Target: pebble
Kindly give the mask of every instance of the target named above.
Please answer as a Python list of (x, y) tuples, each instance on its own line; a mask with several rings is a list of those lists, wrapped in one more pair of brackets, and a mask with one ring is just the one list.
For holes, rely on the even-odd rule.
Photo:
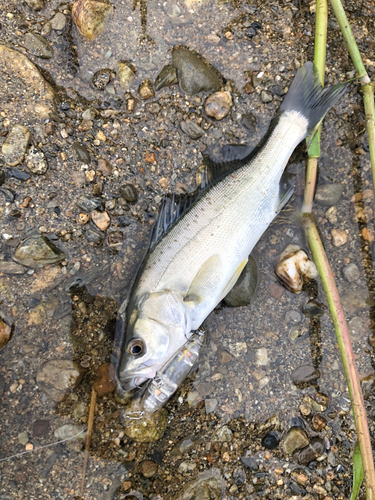
[(48, 59), (53, 58), (54, 52), (49, 42), (44, 37), (37, 33), (33, 33), (29, 32), (31, 33), (26, 33), (25, 37), (24, 44), (28, 52), (33, 55), (42, 59)]
[(316, 369), (311, 365), (302, 365), (293, 370), (291, 377), (294, 384), (296, 385), (309, 383), (316, 380), (320, 378), (320, 370)]
[(218, 400), (214, 398), (207, 398), (209, 399), (205, 399), (205, 408), (206, 414), (213, 413), (216, 409), (218, 404)]
[(8, 169), (8, 174), (9, 176), (22, 181), (26, 181), (31, 177), (28, 173), (13, 167), (13, 168)]
[(325, 184), (318, 187), (315, 195), (315, 199), (318, 204), (322, 206), (329, 207), (336, 205), (340, 199), (342, 195), (343, 191), (343, 186), (340, 184)]
[(87, 108), (82, 114), (82, 119), (87, 120), (93, 120), (97, 117), (98, 113), (98, 111), (94, 108)]
[(258, 286), (258, 269), (255, 260), (249, 255), (249, 259), (241, 274), (233, 288), (225, 297), (224, 301), (228, 306), (233, 307), (246, 306), (250, 304), (254, 297)]
[(116, 386), (115, 381), (115, 374), (114, 365), (110, 363), (106, 363), (98, 367), (97, 376), (93, 384), (93, 387), (99, 397), (102, 397), (111, 393), (115, 390)]
[(66, 18), (64, 14), (60, 12), (58, 12), (50, 21), (52, 29), (56, 30), (57, 31), (61, 31), (65, 28), (66, 22)]
[(321, 415), (317, 414), (315, 414), (312, 420), (313, 428), (318, 432), (320, 432), (326, 427), (327, 421), (325, 417)]
[(11, 336), (11, 328), (10, 326), (6, 324), (4, 320), (0, 318), (0, 352), (7, 344)]
[(204, 398), (209, 395), (214, 391), (215, 387), (211, 384), (207, 382), (199, 382), (195, 387), (199, 394), (201, 396)]
[(6, 177), (5, 171), (1, 169), (0, 170), (0, 186), (4, 184)]
[(350, 282), (356, 281), (360, 277), (360, 273), (359, 269), (357, 265), (353, 263), (349, 264), (343, 268), (343, 273), (346, 279)]
[(220, 92), (216, 92), (210, 95), (206, 100), (204, 106), (205, 111), (208, 116), (214, 117), (218, 121), (222, 119), (227, 116), (232, 106), (232, 97), (229, 91), (222, 91)]
[(264, 90), (261, 93), (260, 97), (262, 102), (265, 103), (267, 103), (272, 102), (273, 98), (272, 94)]
[(155, 91), (159, 91), (161, 89), (178, 83), (177, 74), (176, 68), (175, 68), (171, 65), (165, 65), (157, 77), (155, 81), (154, 87)]
[(18, 436), (18, 440), (20, 444), (25, 446), (29, 441), (29, 439), (27, 431), (23, 431), (25, 432), (21, 432)]
[(254, 352), (255, 358), (254, 363), (259, 366), (267, 366), (268, 362), (269, 362), (268, 357), (268, 352), (267, 348), (262, 347), (255, 350), (255, 354)]
[(100, 212), (96, 210), (95, 210), (90, 213), (91, 217), (92, 220), (97, 227), (102, 231), (104, 231), (109, 227), (110, 223), (110, 218), (107, 212), (106, 211)]
[(155, 94), (152, 83), (150, 79), (145, 79), (140, 85), (138, 89), (138, 93), (142, 100), (147, 100), (155, 96)]
[(241, 124), (248, 130), (253, 133), (255, 133), (257, 126), (257, 120), (256, 116), (252, 113), (247, 113), (242, 116), (241, 120)]
[(224, 82), (223, 78), (217, 69), (213, 66), (200, 55), (187, 47), (181, 46), (175, 46), (172, 51), (172, 64), (177, 71), (179, 83), (182, 90), (189, 95), (194, 95), (203, 90), (208, 92), (211, 91), (217, 91), (223, 86)]
[(285, 315), (285, 319), (287, 323), (292, 323), (297, 324), (301, 322), (302, 318), (301, 314), (297, 311), (293, 310), (289, 310)]
[(215, 434), (216, 434), (216, 440), (220, 442), (228, 442), (232, 441), (233, 437), (233, 433), (232, 432), (229, 428), (228, 426), (224, 425), (217, 430)]
[(46, 392), (49, 397), (58, 403), (63, 400), (68, 392), (74, 388), (80, 379), (81, 373), (77, 364), (70, 360), (64, 359), (50, 360), (40, 368), (37, 374), (36, 380), (42, 390)]
[(65, 253), (55, 246), (52, 242), (42, 235), (36, 235), (25, 239), (18, 245), (13, 254), (12, 258), (18, 263), (35, 269), (43, 267), (51, 264), (55, 264), (65, 259)]
[(270, 294), (273, 298), (277, 299), (281, 298), (284, 292), (284, 288), (281, 286), (275, 283), (272, 283), (269, 288)]
[(122, 86), (125, 90), (129, 90), (135, 78), (136, 68), (128, 61), (120, 61), (118, 64), (118, 75), (120, 82)]
[(332, 242), (335, 247), (340, 247), (344, 245), (347, 241), (348, 237), (346, 231), (333, 229), (331, 232), (332, 238)]
[(341, 302), (345, 311), (351, 314), (359, 310), (370, 306), (373, 302), (369, 295), (367, 288), (359, 288), (350, 290), (345, 293), (341, 295)]
[(50, 426), (50, 421), (41, 419), (40, 420), (36, 420), (33, 425), (33, 436), (35, 437), (39, 437), (47, 434), (49, 430)]
[(156, 157), (155, 153), (147, 153), (145, 157), (145, 162), (148, 163), (155, 163), (156, 161)]
[(138, 199), (138, 192), (136, 188), (131, 184), (128, 183), (120, 187), (119, 190), (120, 196), (126, 201), (130, 203), (135, 203)]
[(124, 431), (129, 438), (137, 442), (146, 443), (156, 442), (162, 438), (168, 425), (168, 413), (164, 408), (150, 415), (140, 416), (137, 413), (137, 419), (133, 419), (130, 412), (129, 418), (125, 415)]
[(279, 445), (280, 439), (279, 434), (274, 431), (269, 432), (271, 433), (266, 434), (263, 438), (261, 442), (263, 447), (267, 449), (274, 449)]
[(86, 434), (86, 432), (81, 432), (83, 431), (83, 427), (73, 424), (65, 424), (55, 430), (54, 435), (57, 440), (64, 440), (74, 438), (76, 435), (78, 440), (85, 440)]
[(306, 447), (299, 453), (297, 458), (299, 463), (303, 465), (307, 465), (316, 459), (319, 455), (311, 445), (309, 445)]
[(367, 228), (363, 228), (361, 231), (361, 235), (363, 238), (365, 240), (371, 243), (372, 242), (373, 242), (375, 238), (373, 233), (371, 229)]
[(30, 137), (30, 133), (27, 128), (21, 125), (13, 126), (6, 139), (2, 146), (2, 153), (4, 157), (6, 163), (10, 166), (15, 166), (19, 164), (23, 161), (29, 143)]
[(196, 140), (203, 136), (205, 132), (200, 126), (191, 120), (187, 120), (185, 121), (181, 121), (180, 123), (180, 127), (183, 132), (191, 138), (191, 139)]
[(83, 145), (78, 142), (74, 142), (72, 146), (76, 156), (77, 160), (80, 161), (85, 164), (89, 164), (90, 162), (90, 155), (88, 149)]
[[(26, 112), (31, 115), (35, 114), (39, 117), (44, 118), (49, 118), (49, 114), (55, 112), (54, 100), (55, 98), (55, 93), (51, 85), (46, 81), (37, 68), (25, 55), (16, 50), (11, 49), (5, 45), (0, 45), (0, 58), (2, 65), (2, 70), (9, 79), (9, 83), (6, 88), (6, 92), (9, 97), (13, 94), (19, 93), (19, 85), (22, 84), (22, 97), (19, 102), (22, 107), (22, 112)], [(17, 105), (17, 110), (21, 111)]]
[(78, 130), (84, 132), (88, 131), (89, 130), (93, 127), (93, 121), (88, 119), (83, 119), (79, 126), (78, 125)]
[(259, 465), (258, 464), (252, 457), (242, 456), (241, 458), (241, 462), (248, 468), (253, 471), (257, 471), (259, 469)]
[(301, 293), (303, 286), (305, 282), (315, 278), (318, 276), (318, 272), (314, 263), (309, 258), (306, 252), (296, 245), (288, 245), (280, 256), (280, 261), (276, 268), (276, 274), (285, 287), (292, 292), (297, 294)]
[(234, 479), (235, 485), (239, 486), (239, 487), (244, 485), (246, 482), (246, 474), (244, 469), (240, 466), (235, 469), (233, 473), (233, 477)]
[(361, 340), (365, 339), (369, 332), (371, 326), (371, 322), (370, 318), (366, 317), (354, 316), (348, 323), (348, 328), (351, 339)]
[(47, 172), (48, 166), (47, 160), (43, 152), (39, 149), (35, 147), (31, 147), (29, 151), (26, 159), (26, 163), (29, 170), (33, 173), (37, 175), (43, 175)]
[(95, 0), (77, 0), (72, 7), (72, 17), (81, 34), (88, 40), (93, 40), (97, 37), (104, 31), (106, 20), (112, 13), (113, 9), (110, 3), (103, 2)]
[(310, 318), (314, 318), (316, 319), (321, 317), (325, 314), (327, 310), (326, 306), (315, 299), (313, 299), (309, 301), (303, 306), (302, 311), (304, 315)]
[(147, 478), (149, 478), (155, 475), (157, 470), (157, 464), (154, 462), (150, 460), (145, 460), (147, 461), (143, 461), (141, 465), (141, 471), (143, 476)]
[(99, 70), (94, 74), (92, 78), (92, 82), (93, 86), (99, 90), (103, 91), (107, 85), (111, 82), (113, 75), (113, 71), (109, 68), (104, 68)]
[(101, 209), (103, 206), (103, 201), (99, 198), (87, 195), (81, 195), (76, 202), (76, 206), (80, 209), (86, 212), (90, 212), (97, 209)]
[(0, 273), (8, 274), (13, 275), (20, 274), (24, 274), (27, 270), (27, 268), (21, 265), (11, 261), (0, 261)]
[(286, 455), (291, 455), (297, 450), (306, 447), (309, 443), (309, 441), (305, 431), (299, 427), (292, 427), (283, 439), (282, 446), (283, 450)]
[(38, 11), (43, 9), (44, 7), (44, 0), (25, 0), (26, 3), (29, 7), (35, 11)]

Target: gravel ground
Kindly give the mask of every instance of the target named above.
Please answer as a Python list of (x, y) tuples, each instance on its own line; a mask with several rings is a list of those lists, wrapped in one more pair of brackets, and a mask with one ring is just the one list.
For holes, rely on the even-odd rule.
[[(132, 2), (118, 1), (106, 21), (104, 33), (92, 41), (86, 41), (71, 20), (71, 3), (30, 1), (0, 3), (0, 43), (20, 53), (0, 51), (0, 141), (2, 148), (0, 175), (0, 344), (4, 335), (12, 336), (0, 354), (0, 499), (71, 499), (79, 496), (83, 462), (83, 442), (92, 387), (100, 366), (110, 360), (117, 309), (129, 287), (146, 248), (148, 235), (164, 193), (193, 191), (203, 152), (228, 143), (257, 144), (270, 123), (297, 68), (313, 57), (314, 5), (297, 1), (273, 2), (186, 0), (178, 3), (147, 1), (132, 9)], [(207, 339), (196, 374), (187, 379), (162, 413), (142, 427), (142, 422), (128, 422), (111, 392), (98, 398), (84, 498), (90, 499), (126, 498), (131, 499), (345, 499), (351, 495), (351, 461), (356, 435), (335, 335), (319, 279), (297, 296), (279, 285), (274, 271), (281, 253), (289, 243), (308, 248), (298, 218), (303, 196), (305, 153), (301, 145), (291, 157), (291, 170), (298, 175), (295, 196), (257, 244), (253, 254), (259, 268), (260, 280), (256, 296), (249, 307), (219, 307), (205, 322)], [(372, 260), (374, 233), (374, 201), (363, 105), (355, 84), (324, 120), (319, 181), (319, 201), (314, 208), (347, 317), (368, 411), (371, 436), (374, 432), (374, 276)], [(172, 61), (172, 47), (185, 44), (206, 58), (223, 76), (233, 101), (229, 114), (220, 121), (206, 115), (204, 107), (209, 91), (188, 96), (177, 84), (163, 88), (146, 101), (137, 93), (145, 78), (154, 82), (161, 69)], [(370, 75), (375, 72), (374, 2), (346, 2), (345, 7)], [(325, 81), (330, 84), (352, 77), (353, 68), (343, 45), (338, 25), (330, 14)], [(128, 89), (121, 85), (118, 74), (119, 61), (129, 61), (136, 70)], [(192, 140), (180, 124), (189, 120), (200, 127), (200, 137)], [(311, 298), (323, 304), (312, 319), (302, 312)], [(93, 80), (106, 83), (101, 91), (92, 84)], [(16, 147), (6, 149), (17, 131)], [(20, 52), (36, 65), (28, 66)], [(36, 251), (44, 253), (36, 262)]]

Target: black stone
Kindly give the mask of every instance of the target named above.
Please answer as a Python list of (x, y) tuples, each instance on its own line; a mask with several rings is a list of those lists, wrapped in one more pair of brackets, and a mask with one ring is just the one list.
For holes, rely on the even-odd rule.
[(16, 168), (10, 168), (8, 171), (9, 176), (17, 179), (23, 181), (27, 181), (32, 176), (28, 173), (23, 171)]
[(237, 486), (242, 486), (246, 481), (246, 474), (243, 468), (244, 467), (237, 467), (233, 473), (234, 481)]
[(87, 146), (82, 145), (78, 142), (74, 142), (72, 146), (73, 146), (74, 151), (78, 160), (86, 164), (90, 164), (90, 155), (86, 147)]
[(136, 188), (131, 184), (130, 185), (129, 183), (124, 185), (119, 188), (119, 192), (122, 198), (128, 202), (133, 203), (135, 203), (138, 199), (138, 192)]
[(97, 209), (101, 210), (103, 207), (103, 203), (102, 199), (99, 198), (86, 195), (81, 195), (76, 202), (76, 206), (82, 210), (86, 212), (90, 212)]
[(4, 184), (6, 178), (5, 171), (1, 169), (0, 172), (0, 187), (3, 183)]
[(110, 83), (112, 76), (112, 70), (108, 68), (106, 68), (98, 71), (94, 74), (92, 80), (93, 86), (99, 90), (104, 90), (106, 86)]
[(255, 132), (257, 125), (257, 120), (255, 115), (251, 113), (246, 113), (248, 114), (244, 114), (241, 120), (241, 124), (248, 130), (252, 132)]
[(274, 449), (279, 445), (280, 439), (279, 435), (274, 431), (272, 431), (262, 438), (262, 446), (266, 448), (267, 449)]

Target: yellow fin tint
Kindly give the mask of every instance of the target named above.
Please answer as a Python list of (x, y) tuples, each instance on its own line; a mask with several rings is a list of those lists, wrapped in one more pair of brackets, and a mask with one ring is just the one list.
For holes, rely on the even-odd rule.
[(248, 258), (241, 262), (241, 263), (236, 270), (232, 276), (223, 290), (223, 291), (220, 297), (220, 301), (227, 295), (236, 283), (237, 281), (248, 261)]
[(220, 256), (216, 254), (208, 258), (204, 263), (194, 278), (189, 289), (184, 302), (190, 302), (197, 305), (211, 298), (212, 294), (212, 290), (219, 286), (222, 274), (222, 268)]

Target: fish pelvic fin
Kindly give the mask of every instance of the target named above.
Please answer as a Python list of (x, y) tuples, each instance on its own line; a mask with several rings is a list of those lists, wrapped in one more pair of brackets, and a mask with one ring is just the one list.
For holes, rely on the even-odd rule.
[(287, 94), (283, 102), (280, 107), (280, 112), (294, 111), (300, 113), (308, 122), (308, 135), (312, 132), (317, 124), (322, 120), (327, 112), (339, 99), (348, 90), (348, 83), (340, 83), (331, 87), (322, 88), (316, 68), (311, 62), (306, 62), (298, 71), (290, 86)]

